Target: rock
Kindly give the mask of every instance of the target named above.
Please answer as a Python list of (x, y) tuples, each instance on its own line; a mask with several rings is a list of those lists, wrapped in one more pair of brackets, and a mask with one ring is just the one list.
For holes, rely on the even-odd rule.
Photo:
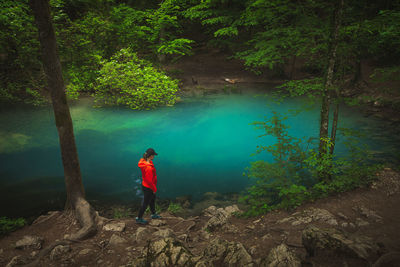
[(252, 258), (246, 250), (241, 243), (231, 242), (226, 241), (219, 238), (216, 238), (210, 242), (209, 246), (204, 250), (203, 255), (201, 262), (205, 263), (210, 263), (217, 267), (220, 262), (227, 266), (249, 266), (247, 267), (253, 266)]
[(357, 218), (355, 224), (359, 227), (368, 226), (369, 224), (370, 223), (360, 218)]
[(98, 246), (103, 249), (109, 244), (109, 241), (107, 240), (103, 240), (99, 242)]
[(159, 267), (168, 266), (189, 266), (193, 265), (192, 258), (193, 256), (189, 250), (180, 242), (172, 238), (166, 238), (154, 242), (154, 243), (149, 244), (148, 249), (148, 254), (146, 255), (147, 259), (152, 259), (149, 266), (155, 266)]
[(240, 210), (237, 205), (233, 205), (225, 207), (225, 209), (226, 213), (230, 216), (234, 214), (235, 213), (240, 212)]
[(272, 235), (268, 233), (269, 234), (264, 235), (262, 238), (263, 242), (264, 241), (268, 239), (271, 239), (272, 237)]
[(266, 259), (261, 261), (260, 266), (261, 267), (301, 267), (301, 262), (299, 258), (292, 252), (289, 249), (285, 244), (282, 244), (270, 250), (267, 258)]
[(166, 225), (166, 222), (162, 220), (158, 219), (154, 219), (150, 221), (149, 224), (149, 225), (153, 226), (158, 227)]
[(314, 226), (308, 226), (302, 233), (302, 240), (303, 244), (307, 251), (311, 256), (315, 255), (322, 251), (326, 250), (349, 255), (363, 259), (367, 259), (371, 255), (376, 254), (378, 250), (378, 246), (374, 243), (373, 243), (371, 238), (361, 236), (351, 235), (342, 231), (334, 229), (320, 229)]
[(289, 222), (294, 226), (296, 226), (302, 224), (306, 224), (317, 221), (320, 222), (335, 226), (339, 224), (338, 223), (333, 214), (332, 214), (328, 211), (324, 209), (315, 208), (311, 208), (300, 212), (295, 213), (291, 216), (283, 219), (277, 222), (280, 223), (284, 223)]
[(221, 228), (223, 232), (228, 233), (235, 234), (240, 232), (240, 231), (236, 226), (232, 224), (226, 223), (226, 224), (221, 227), (223, 228)]
[(22, 257), (24, 256), (19, 255), (14, 257), (13, 257), (10, 262), (5, 266), (8, 267), (12, 267), (14, 266), (26, 264), (26, 259)]
[(113, 223), (109, 223), (103, 226), (103, 230), (108, 231), (110, 231), (121, 232), (125, 230), (126, 224), (123, 222), (111, 222)]
[(193, 220), (181, 220), (181, 221), (177, 223), (173, 226), (175, 231), (175, 232), (179, 232), (188, 233), (196, 224), (197, 223)]
[(375, 221), (376, 222), (382, 222), (382, 217), (376, 214), (376, 212), (369, 209), (363, 206), (359, 206), (361, 207), (358, 207), (358, 211), (365, 217), (369, 219), (371, 219)]
[(257, 246), (253, 246), (249, 248), (249, 252), (252, 256), (253, 255), (257, 252)]
[(147, 266), (146, 258), (140, 257), (134, 259), (126, 266), (142, 267), (147, 267), (148, 265)]
[(217, 208), (214, 206), (209, 206), (208, 208), (203, 211), (203, 214), (206, 216), (212, 217), (213, 216), (217, 213)]
[(91, 249), (86, 248), (86, 249), (81, 250), (79, 253), (80, 256), (85, 256), (92, 253), (94, 251)]
[(205, 240), (209, 240), (211, 235), (207, 231), (201, 230), (199, 233), (199, 237)]
[(211, 217), (207, 223), (206, 224), (204, 228), (209, 230), (212, 231), (219, 227), (220, 227), (227, 223), (228, 219), (236, 212), (240, 211), (236, 204), (231, 206), (229, 206), (224, 209), (222, 208), (218, 208), (218, 210), (215, 206), (211, 206), (205, 210), (204, 209), (204, 214), (207, 216)]
[(344, 220), (348, 220), (348, 217), (343, 214), (344, 213), (338, 212), (337, 214), (339, 218), (343, 219)]
[(20, 249), (32, 248), (35, 249), (40, 249), (42, 248), (43, 238), (37, 236), (33, 236), (27, 235), (20, 240), (16, 242), (15, 248)]
[(55, 247), (54, 248), (50, 254), (50, 259), (54, 261), (54, 260), (58, 260), (62, 258), (65, 258), (67, 253), (70, 252), (71, 249), (69, 245), (59, 245)]
[(109, 242), (110, 245), (117, 245), (126, 243), (127, 241), (123, 238), (116, 234), (113, 234), (110, 239)]
[(174, 232), (172, 230), (167, 228), (168, 229), (161, 229), (153, 233), (153, 236), (164, 237), (162, 238), (172, 237), (174, 236)]
[(135, 238), (137, 242), (144, 242), (150, 239), (151, 239), (151, 230), (145, 227), (139, 227), (136, 231), (136, 238)]

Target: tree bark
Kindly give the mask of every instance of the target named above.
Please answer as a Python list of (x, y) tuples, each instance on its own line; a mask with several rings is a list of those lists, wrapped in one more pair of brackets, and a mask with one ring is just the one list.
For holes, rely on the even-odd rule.
[(82, 228), (85, 232), (79, 231), (79, 235), (75, 235), (72, 239), (81, 239), (95, 232), (94, 221), (95, 213), (88, 202), (85, 199), (85, 194), (81, 176), (79, 161), (73, 130), (73, 125), (65, 93), (61, 65), (59, 60), (55, 35), (50, 14), (50, 8), (48, 0), (30, 0), (30, 4), (34, 14), (36, 24), (38, 28), (41, 47), (43, 65), (51, 97), (54, 113), (56, 126), (58, 131), (66, 187), (67, 199), (65, 208), (75, 210), (77, 218), (81, 224)]
[(343, 0), (340, 0), (338, 7), (336, 8), (334, 24), (331, 47), (330, 52), (326, 74), (326, 77), (324, 87), (322, 94), (322, 101), (320, 117), (320, 140), (319, 151), (320, 157), (327, 153), (326, 146), (326, 139), (328, 138), (329, 118), (330, 96), (330, 91), (333, 86), (333, 79), (334, 69), (337, 58), (337, 54), (338, 38), (341, 21), (341, 15), (343, 7)]
[[(334, 70), (337, 59), (337, 52), (339, 32), (340, 27), (341, 23), (341, 19), (344, 2), (344, 0), (340, 0), (335, 10), (333, 29), (329, 58), (327, 67), (326, 76), (324, 87), (322, 94), (322, 101), (320, 117), (320, 133), (319, 156), (320, 160), (328, 153), (327, 146), (329, 123), (330, 94), (330, 92), (333, 86), (333, 78)], [(328, 178), (327, 177), (326, 171), (321, 171), (319, 175), (320, 180)]]
[[(333, 155), (334, 150), (336, 143), (336, 135), (338, 122), (339, 112), (339, 106), (340, 108), (339, 102), (337, 102), (335, 105), (335, 107), (332, 124), (331, 135), (331, 142), (332, 144), (330, 148), (330, 154)], [(338, 99), (336, 100), (338, 101)]]

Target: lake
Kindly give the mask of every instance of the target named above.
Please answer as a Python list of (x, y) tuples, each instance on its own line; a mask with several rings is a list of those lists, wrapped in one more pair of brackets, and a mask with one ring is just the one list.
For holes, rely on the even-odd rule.
[[(217, 94), (185, 99), (173, 107), (167, 107), (146, 111), (136, 111), (120, 107), (93, 108), (92, 99), (83, 99), (70, 105), (79, 155), (83, 180), (88, 199), (92, 201), (120, 201), (130, 203), (140, 197), (140, 173), (137, 163), (148, 146), (154, 148), (158, 154), (154, 161), (158, 176), (158, 197), (163, 198), (173, 198), (184, 195), (191, 195), (194, 200), (198, 200), (206, 192), (232, 193), (244, 190), (250, 181), (242, 174), (252, 161), (260, 159), (270, 160), (272, 156), (265, 154), (253, 155), (258, 145), (267, 145), (276, 141), (270, 136), (258, 138), (263, 134), (262, 130), (257, 130), (251, 122), (262, 121), (274, 111), (287, 113), (295, 109), (308, 109), (296, 116), (290, 115), (286, 122), (290, 126), (289, 133), (297, 137), (317, 137), (319, 133), (319, 104), (310, 104), (304, 98), (286, 99), (282, 104), (277, 104), (259, 92), (254, 93)], [(0, 175), (1, 215), (18, 216), (43, 212), (54, 206), (63, 203), (65, 197), (63, 172), (57, 134), (51, 107), (37, 107), (19, 106), (5, 109), (0, 112)], [(339, 127), (347, 127), (362, 131), (365, 135), (362, 141), (369, 144), (372, 151), (382, 159), (391, 160), (397, 152), (400, 144), (399, 135), (392, 129), (390, 124), (371, 118), (366, 118), (357, 108), (342, 107)], [(337, 152), (346, 154), (346, 149), (339, 141)]]

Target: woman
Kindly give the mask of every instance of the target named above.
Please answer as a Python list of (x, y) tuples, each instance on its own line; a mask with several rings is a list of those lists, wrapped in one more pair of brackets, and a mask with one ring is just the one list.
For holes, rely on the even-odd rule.
[(155, 206), (155, 201), (157, 188), (156, 187), (157, 183), (157, 179), (156, 170), (152, 161), (153, 161), (155, 155), (159, 155), (152, 148), (148, 148), (139, 162), (138, 165), (142, 172), (142, 188), (144, 195), (142, 205), (136, 218), (136, 222), (140, 224), (147, 224), (147, 221), (143, 219), (143, 215), (148, 205), (150, 205), (150, 209), (152, 214), (150, 218), (155, 219), (162, 218), (156, 213)]

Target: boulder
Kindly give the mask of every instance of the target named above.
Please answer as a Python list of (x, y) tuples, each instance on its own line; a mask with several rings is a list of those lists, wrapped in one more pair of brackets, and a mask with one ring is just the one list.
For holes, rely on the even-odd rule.
[(153, 226), (158, 227), (166, 225), (166, 222), (163, 220), (158, 219), (154, 219), (150, 221), (149, 224), (149, 225)]
[(209, 246), (204, 250), (202, 258), (198, 263), (198, 265), (203, 264), (211, 264), (214, 266), (253, 266), (252, 258), (241, 243), (237, 242), (229, 242), (220, 238), (216, 238), (210, 242)]
[(382, 222), (382, 217), (378, 215), (375, 211), (369, 209), (364, 206), (361, 206), (356, 208), (356, 210), (362, 214), (365, 218), (372, 220), (376, 222)]
[(292, 224), (294, 226), (302, 224), (307, 224), (313, 222), (320, 222), (328, 224), (333, 226), (337, 226), (338, 224), (337, 219), (336, 221), (335, 216), (328, 211), (324, 209), (315, 208), (311, 208), (305, 210), (301, 212), (297, 212), (295, 213), (291, 216), (278, 221), (278, 223), (284, 223), (288, 222)]
[(109, 242), (110, 245), (118, 245), (126, 243), (127, 241), (123, 238), (116, 234), (113, 234), (110, 239)]
[(15, 248), (20, 249), (32, 248), (35, 249), (40, 249), (42, 248), (43, 240), (44, 242), (43, 238), (36, 236), (26, 235), (20, 240), (16, 242)]
[(359, 227), (369, 226), (370, 224), (370, 223), (360, 218), (356, 218), (356, 220), (355, 224)]
[(152, 231), (149, 229), (145, 227), (139, 227), (136, 231), (136, 241), (140, 243), (141, 242), (145, 242), (151, 238)]
[(93, 253), (93, 250), (88, 248), (84, 248), (86, 249), (82, 249), (79, 253), (79, 256), (85, 256)]
[(371, 238), (362, 236), (352, 235), (348, 233), (334, 229), (320, 229), (314, 226), (308, 226), (302, 233), (302, 242), (307, 251), (309, 255), (313, 256), (323, 251), (331, 251), (339, 254), (343, 254), (358, 258), (364, 259), (368, 259), (370, 255), (376, 255), (378, 251), (378, 246), (373, 242)]
[(170, 229), (166, 228), (168, 229), (161, 229), (153, 233), (153, 236), (161, 237), (163, 238), (172, 237), (174, 236), (174, 232)]
[(240, 211), (236, 204), (225, 208), (216, 208), (215, 206), (211, 206), (205, 210), (204, 211), (205, 216), (211, 217), (207, 223), (206, 223), (204, 228), (209, 230), (212, 231), (226, 224), (228, 220), (235, 212), (239, 212)]
[(175, 266), (193, 266), (194, 264), (192, 260), (193, 256), (189, 250), (179, 241), (172, 238), (164, 238), (149, 244), (148, 246), (143, 249), (143, 251), (145, 254), (143, 257), (137, 258), (130, 265), (137, 266), (154, 266), (158, 267)]
[(270, 250), (267, 258), (266, 259), (261, 261), (260, 266), (261, 267), (301, 267), (301, 262), (299, 258), (292, 252), (289, 249), (285, 244), (282, 244)]
[(53, 260), (58, 260), (62, 258), (66, 258), (66, 255), (69, 251), (70, 253), (71, 247), (68, 245), (59, 245), (55, 247), (54, 247), (50, 254), (50, 259)]
[(103, 226), (103, 230), (108, 231), (121, 232), (125, 230), (126, 224), (123, 222), (111, 222), (113, 223), (109, 223)]

